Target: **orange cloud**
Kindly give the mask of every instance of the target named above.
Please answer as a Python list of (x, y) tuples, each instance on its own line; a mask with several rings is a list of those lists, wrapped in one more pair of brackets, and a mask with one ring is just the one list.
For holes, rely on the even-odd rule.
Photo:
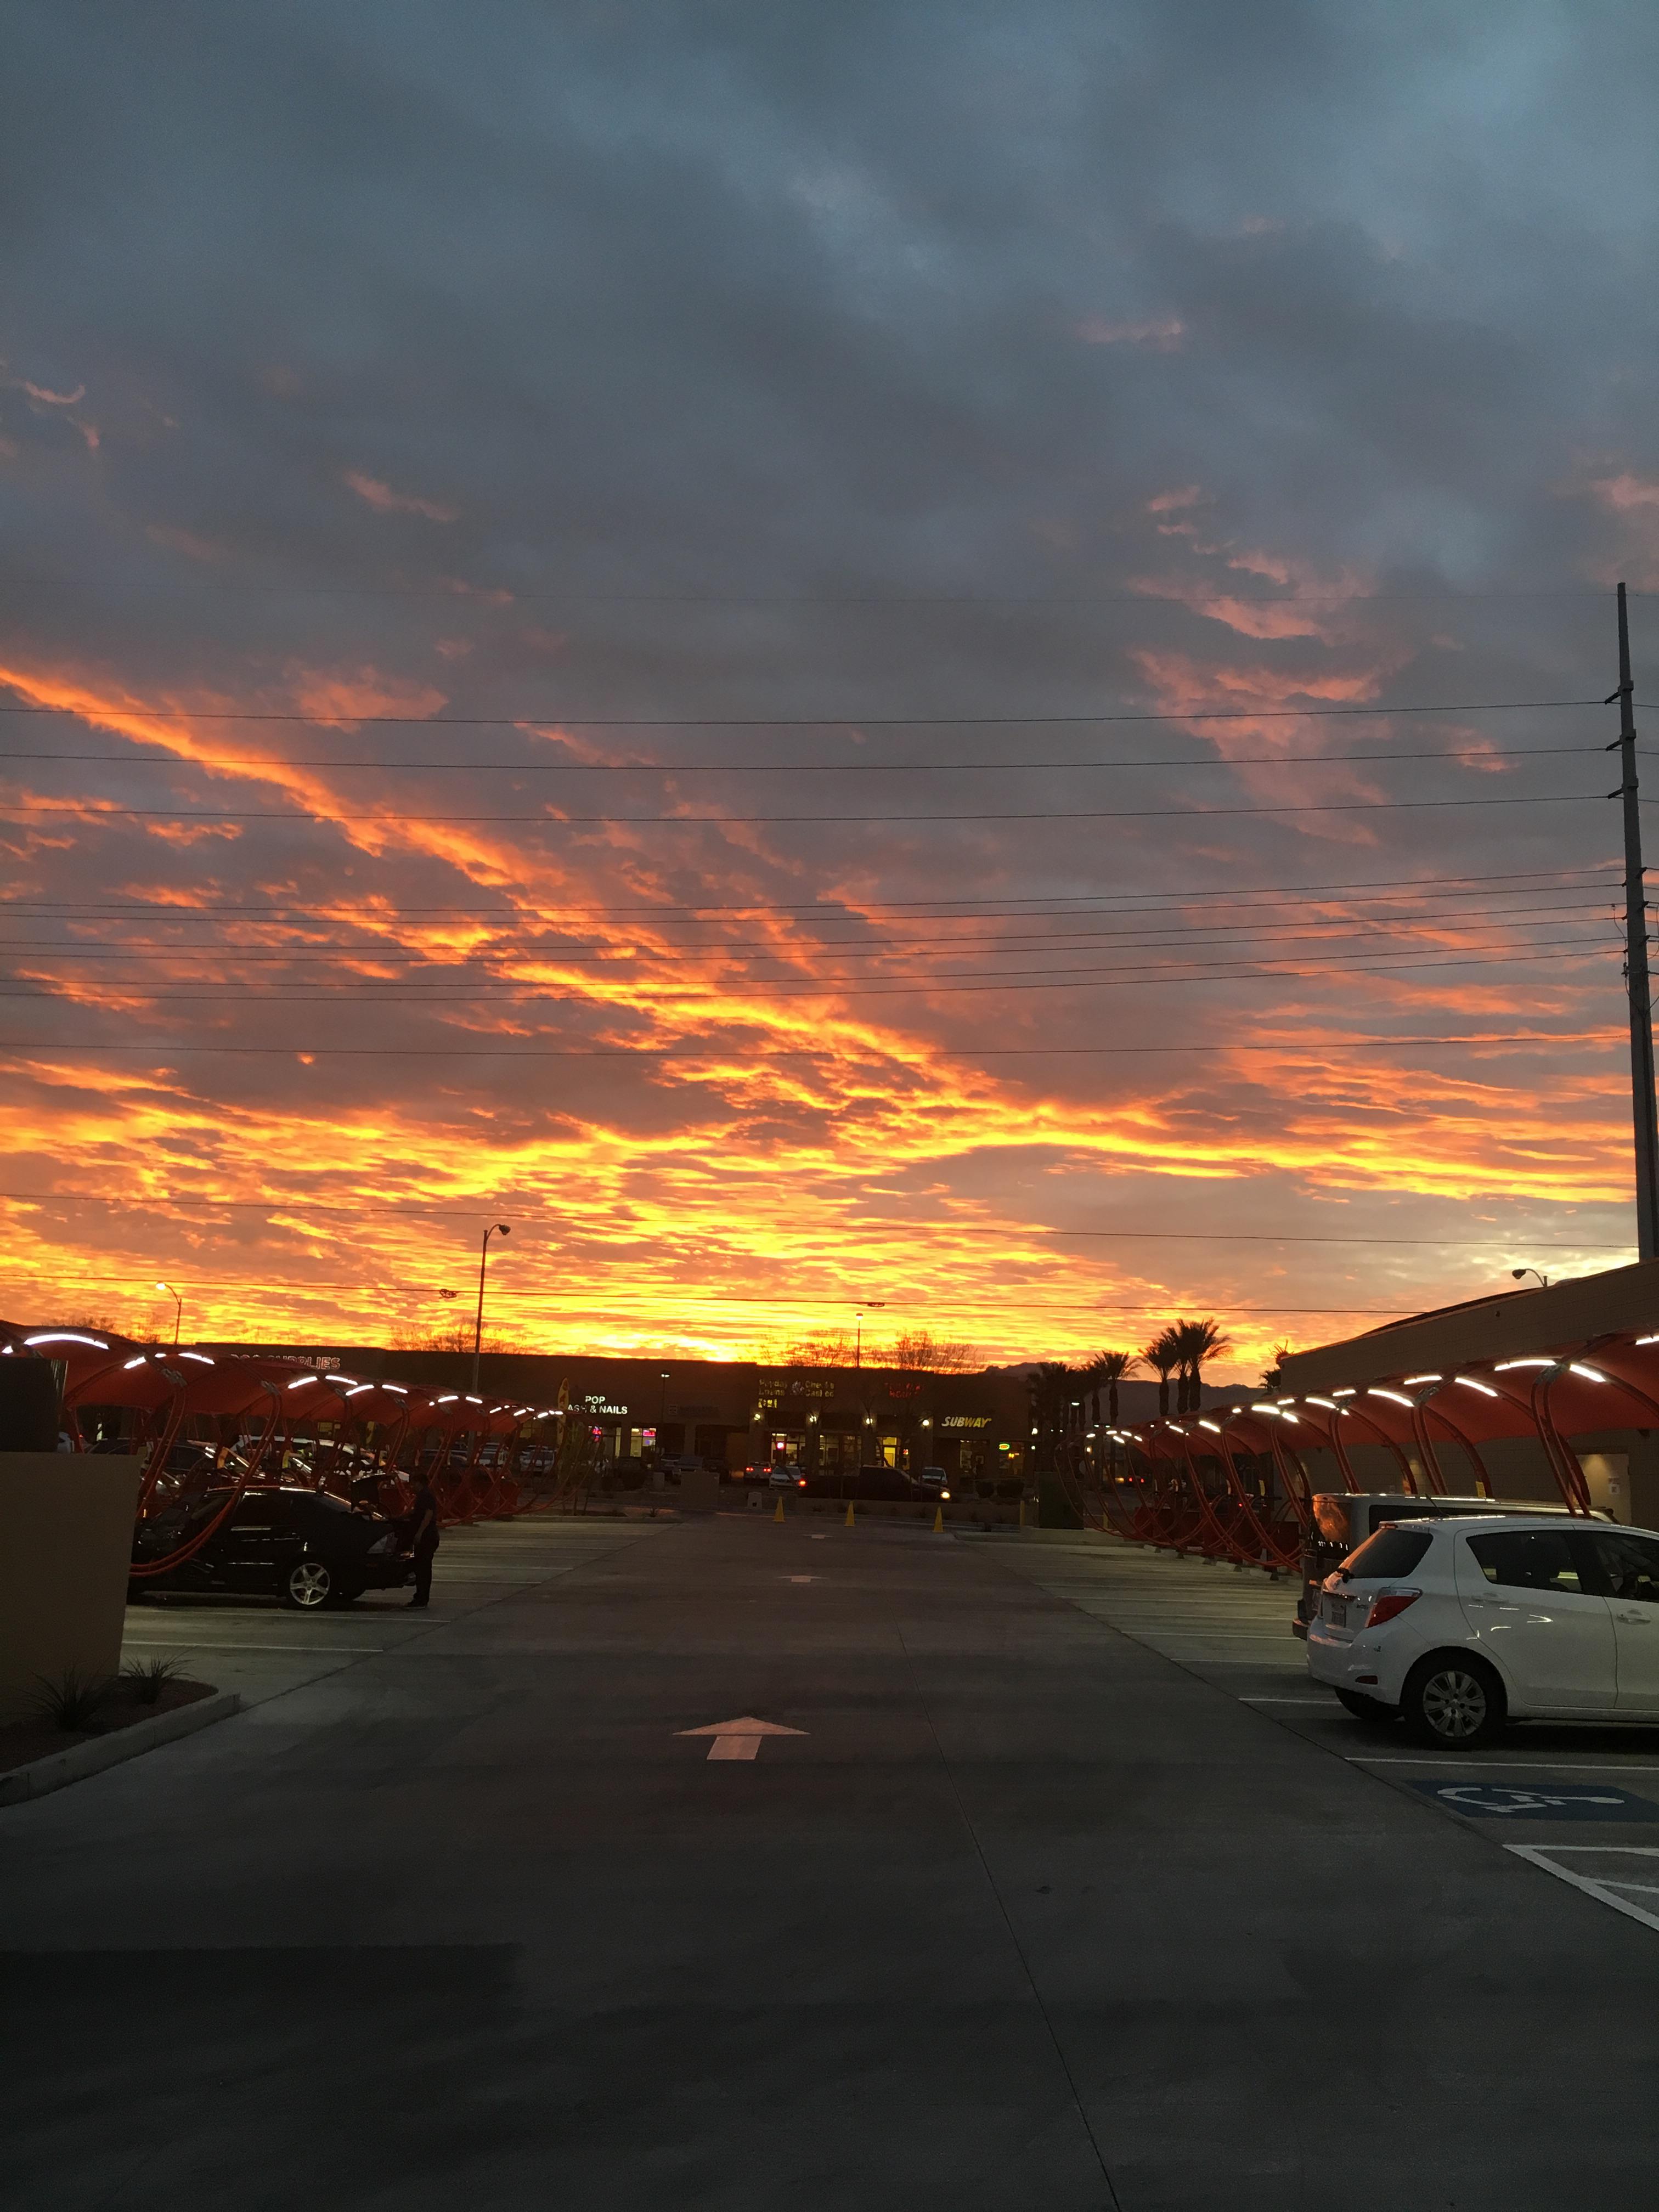
[(1136, 320), (1112, 321), (1098, 317), (1089, 317), (1078, 326), (1077, 335), (1087, 344), (1106, 346), (1128, 346), (1164, 352), (1178, 350), (1185, 336), (1187, 328), (1177, 316), (1167, 315)]
[(226, 549), (221, 544), (178, 526), (160, 524), (147, 526), (145, 535), (153, 543), (165, 549), (181, 552), (190, 558), (205, 563), (217, 562), (225, 557)]
[(418, 496), (395, 493), (385, 482), (373, 478), (362, 471), (347, 471), (343, 480), (356, 495), (378, 512), (416, 514), (441, 524), (458, 520), (459, 511)]
[[(190, 877), (198, 824), (162, 825), (174, 848), (159, 883), (87, 797), (74, 828), (110, 897), (147, 899), (143, 957), (120, 960), (121, 928), (97, 917), (70, 932), (87, 958), (15, 955), (20, 977), (151, 1052), (106, 1065), (44, 1042), (0, 1062), (0, 1118), (9, 1152), (112, 1203), (80, 1216), (6, 1204), (9, 1264), (39, 1309), (100, 1282), (136, 1298), (155, 1273), (192, 1264), (191, 1325), (205, 1333), (380, 1334), (417, 1310), (490, 1206), (515, 1224), (497, 1310), (533, 1341), (752, 1351), (881, 1280), (895, 1303), (1008, 1358), (1136, 1336), (1178, 1304), (1387, 1304), (1389, 1292), (1340, 1251), (1283, 1291), (1273, 1252), (1057, 1246), (1041, 1224), (1137, 1189), (1152, 1226), (1184, 1190), (1225, 1224), (1249, 1193), (1328, 1202), (1620, 1201), (1627, 1178), (1614, 1048), (1520, 1084), (1493, 1054), (1442, 1055), (1425, 1068), (1332, 1049), (1372, 1018), (1490, 1018), (1497, 1029), (1576, 1015), (1571, 994), (1455, 975), (1293, 974), (1260, 1000), (1270, 1019), (1212, 1025), (1178, 979), (1218, 960), (1212, 920), (1172, 913), (1162, 942), (1064, 954), (1138, 990), (1079, 1000), (1084, 1038), (1209, 1042), (1203, 1056), (994, 1062), (954, 1047), (956, 1000), (856, 995), (852, 986), (994, 960), (970, 949), (988, 925), (934, 924), (933, 965), (907, 952), (876, 861), (805, 915), (775, 903), (787, 861), (758, 824), (708, 830), (689, 860), (641, 830), (603, 824), (544, 843), (530, 824), (368, 822), (355, 785), (322, 769), (235, 756), (281, 750), (281, 738), (200, 719), (214, 707), (316, 712), (343, 731), (378, 713), (436, 714), (441, 693), (369, 665), (339, 672), (293, 665), (261, 690), (178, 697), (157, 712), (100, 675), (11, 668), (3, 681), (264, 805), (274, 790), (310, 815), (268, 854), (251, 829), (220, 876)], [(1378, 696), (1384, 663), (1273, 670), (1143, 653), (1142, 676), (1172, 703), (1299, 704)], [(402, 1016), (343, 990), (428, 991), (411, 1054), (332, 1059), (329, 1047), (374, 1046)], [(1009, 992), (975, 1032), (1008, 1044), (1051, 1042), (1050, 1000)], [(250, 1062), (167, 1054), (179, 1037), (276, 1048)], [(586, 1052), (651, 1048), (660, 1059), (508, 1060), (571, 1042)], [(1451, 919), (1422, 940), (1449, 951), (1504, 942)], [(1285, 1332), (1266, 1316), (1235, 1328), (1247, 1352)], [(396, 864), (363, 890), (350, 872), (366, 852)], [(1428, 1304), (1443, 1278), (1418, 1275), (1401, 1293)], [(1367, 933), (1336, 897), (1317, 913)], [(319, 1237), (317, 1219), (350, 1221), (350, 1237)], [(486, 1048), (501, 1059), (448, 1059), (445, 1046)], [(185, 1016), (175, 997), (219, 989)], [(704, 901), (695, 922), (666, 910)]]

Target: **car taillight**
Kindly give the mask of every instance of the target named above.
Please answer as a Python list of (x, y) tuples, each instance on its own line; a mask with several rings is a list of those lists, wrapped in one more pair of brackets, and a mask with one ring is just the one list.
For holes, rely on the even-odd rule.
[(1369, 1629), (1382, 1625), (1401, 1614), (1419, 1599), (1422, 1593), (1417, 1589), (1382, 1591), (1374, 1598), (1365, 1625)]

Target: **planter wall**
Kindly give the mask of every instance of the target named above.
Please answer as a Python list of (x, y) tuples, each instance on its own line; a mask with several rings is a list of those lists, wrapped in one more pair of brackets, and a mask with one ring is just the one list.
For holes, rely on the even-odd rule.
[(0, 1723), (25, 1716), (43, 1676), (52, 1680), (72, 1667), (83, 1677), (113, 1674), (119, 1664), (135, 1514), (143, 1462), (137, 1458), (65, 1453), (0, 1451)]

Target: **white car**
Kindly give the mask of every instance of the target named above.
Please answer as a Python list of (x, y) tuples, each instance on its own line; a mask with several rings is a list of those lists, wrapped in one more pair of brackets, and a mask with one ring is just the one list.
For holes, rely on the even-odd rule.
[(1508, 1718), (1659, 1723), (1659, 1534), (1581, 1518), (1493, 1517), (1401, 1521), (1377, 1530), (1322, 1583), (1317, 1615), (1308, 1622), (1307, 1657), (1310, 1677), (1332, 1689), (1351, 1713), (1384, 1723), (1401, 1716), (1414, 1735), (1427, 1744), (1460, 1750), (1494, 1739)]

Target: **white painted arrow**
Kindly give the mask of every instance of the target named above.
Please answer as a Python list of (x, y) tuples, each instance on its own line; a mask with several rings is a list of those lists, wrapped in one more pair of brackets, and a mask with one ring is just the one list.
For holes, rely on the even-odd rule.
[(709, 1760), (755, 1760), (763, 1738), (766, 1736), (798, 1736), (809, 1733), (746, 1716), (724, 1723), (676, 1732), (680, 1737), (712, 1737), (708, 1757)]

